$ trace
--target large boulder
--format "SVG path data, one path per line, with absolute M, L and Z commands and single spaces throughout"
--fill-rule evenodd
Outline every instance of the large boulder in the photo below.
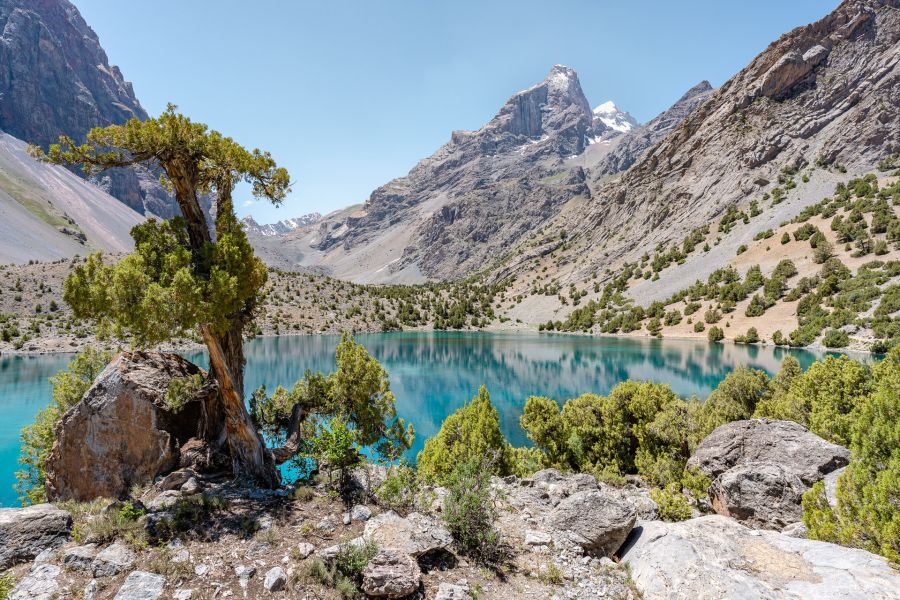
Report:
M 421 577 L 421 570 L 415 559 L 407 554 L 390 549 L 381 549 L 369 562 L 363 572 L 362 590 L 369 596 L 388 598 L 402 598 L 410 595 L 419 589 Z
M 16 564 L 32 560 L 45 549 L 59 547 L 68 540 L 72 526 L 72 517 L 70 513 L 48 504 L 39 504 L 23 508 L 0 509 L 0 570 L 4 570 Z
M 713 508 L 718 514 L 735 518 L 755 527 L 781 529 L 802 519 L 802 496 L 807 488 L 797 475 L 777 464 L 751 463 L 733 467 L 716 478 L 709 491 Z
M 731 600 L 785 599 L 796 600 L 886 600 L 900 597 L 900 577 L 883 558 L 864 551 L 822 542 L 791 537 L 777 532 L 753 530 L 731 519 L 716 514 L 677 523 L 647 522 L 636 528 L 623 550 L 623 561 L 629 568 L 634 582 L 645 600 L 718 600 L 724 598 Z
M 803 493 L 816 482 L 849 462 L 849 450 L 826 441 L 795 422 L 764 419 L 753 419 L 732 422 L 719 427 L 702 441 L 688 462 L 713 480 L 709 492 L 713 508 L 719 514 L 736 518 L 756 527 L 780 529 L 791 523 L 799 521 L 802 515 L 801 502 Z
M 447 550 L 452 545 L 452 538 L 449 532 L 441 522 L 429 516 L 414 512 L 409 514 L 405 518 L 392 511 L 388 511 L 372 518 L 366 522 L 363 538 L 377 543 L 378 547 L 395 549 L 415 558 L 431 553 Z
M 688 462 L 688 466 L 694 466 L 713 480 L 732 467 L 749 463 L 779 464 L 797 475 L 809 487 L 832 471 L 848 464 L 851 453 L 845 448 L 829 442 L 810 432 L 803 426 L 792 421 L 761 419 L 751 419 L 731 422 L 718 427 L 700 443 Z
M 611 493 L 599 490 L 587 490 L 572 494 L 559 502 L 549 515 L 547 523 L 550 527 L 563 533 L 589 553 L 607 556 L 614 554 L 622 544 L 635 524 L 636 518 L 635 508 L 627 501 Z
M 197 366 L 176 355 L 150 352 L 124 352 L 117 355 L 99 376 L 82 400 L 66 413 L 57 428 L 57 439 L 47 464 L 47 492 L 50 499 L 87 501 L 99 497 L 124 497 L 135 484 L 144 485 L 179 465 L 179 447 L 197 435 L 204 401 L 216 392 L 211 386 L 204 388 L 176 412 L 169 410 L 165 399 L 171 380 L 204 373 Z

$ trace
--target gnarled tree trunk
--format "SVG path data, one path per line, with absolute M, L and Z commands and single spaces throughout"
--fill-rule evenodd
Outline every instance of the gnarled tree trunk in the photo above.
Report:
M 244 403 L 243 372 L 244 367 L 243 342 L 244 314 L 233 315 L 230 329 L 223 335 L 216 334 L 210 325 L 201 325 L 200 330 L 210 356 L 210 375 L 218 382 L 221 408 L 224 418 L 224 441 L 228 448 L 235 478 L 253 482 L 264 487 L 278 487 L 280 479 L 275 463 L 260 434 L 253 425 Z M 176 197 L 187 226 L 192 252 L 204 275 L 208 275 L 209 265 L 205 263 L 205 245 L 211 244 L 212 240 L 205 216 L 198 201 L 192 175 L 189 169 L 178 163 L 168 164 L 164 166 L 176 192 Z M 217 207 L 219 211 L 232 210 L 230 196 L 225 195 Z M 207 436 L 216 435 L 205 426 L 201 426 Z

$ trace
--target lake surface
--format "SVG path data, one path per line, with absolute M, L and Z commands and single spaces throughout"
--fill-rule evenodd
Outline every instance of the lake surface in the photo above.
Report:
M 528 441 L 517 423 L 527 397 L 541 394 L 561 401 L 589 392 L 605 394 L 616 384 L 627 379 L 667 382 L 677 394 L 705 397 L 735 366 L 746 365 L 774 373 L 785 355 L 794 354 L 805 368 L 820 355 L 812 351 L 683 340 L 663 340 L 543 334 L 460 332 L 396 332 L 360 335 L 356 337 L 388 370 L 399 414 L 416 427 L 416 443 L 409 457 L 413 458 L 428 437 L 434 436 L 444 418 L 471 398 L 482 384 L 486 385 L 499 414 L 503 431 L 514 445 L 525 445 Z M 49 377 L 65 367 L 72 355 L 0 357 L 0 507 L 17 505 L 13 484 L 19 450 L 19 432 L 50 399 Z M 248 395 L 261 384 L 271 391 L 278 385 L 289 387 L 308 370 L 328 372 L 334 368 L 334 352 L 339 336 L 286 336 L 254 339 L 246 344 L 247 363 L 246 386 Z M 189 357 L 204 365 L 204 355 Z

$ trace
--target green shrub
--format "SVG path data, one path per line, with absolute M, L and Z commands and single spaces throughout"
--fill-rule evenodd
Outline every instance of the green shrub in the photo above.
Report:
M 881 554 L 894 563 L 900 563 L 900 511 L 896 508 L 900 495 L 900 348 L 894 348 L 874 370 L 874 389 L 861 401 L 851 432 L 851 463 L 838 479 L 836 491 L 837 505 L 833 510 L 825 499 L 824 486 L 821 481 L 805 494 L 803 500 L 803 519 L 808 528 L 810 538 L 835 542 L 858 547 Z
M 657 505 L 659 518 L 664 521 L 682 521 L 690 518 L 692 513 L 687 499 L 676 484 L 671 484 L 662 489 L 653 487 L 650 491 L 650 497 Z
M 380 505 L 396 510 L 408 510 L 414 507 L 420 488 L 416 470 L 404 462 L 390 468 L 384 482 L 378 488 L 375 493 Z
M 708 340 L 711 342 L 716 342 L 720 341 L 724 339 L 724 331 L 718 327 L 714 326 L 709 329 L 708 334 Z
M 793 377 L 786 391 L 760 402 L 753 416 L 792 420 L 803 425 L 821 437 L 845 446 L 850 443 L 851 427 L 856 418 L 854 412 L 871 390 L 872 382 L 871 373 L 867 367 L 845 356 L 837 357 L 827 356 L 822 360 L 814 362 L 807 371 Z
M 487 459 L 471 458 L 463 462 L 457 463 L 446 480 L 447 495 L 444 501 L 442 517 L 455 542 L 462 553 L 488 565 L 495 565 L 503 561 L 505 553 L 499 534 L 494 525 L 498 516 L 491 493 L 490 477 L 494 467 Z
M 11 573 L 7 573 L 0 576 L 0 600 L 6 600 L 14 588 L 16 584 L 15 579 Z
M 842 348 L 849 345 L 849 336 L 845 331 L 836 329 L 831 329 L 825 332 L 822 342 L 826 348 Z
M 417 459 L 419 474 L 425 478 L 439 482 L 445 481 L 455 466 L 476 459 L 491 457 L 493 472 L 499 475 L 507 475 L 511 472 L 509 446 L 500 429 L 498 413 L 491 402 L 486 388 L 481 385 L 476 396 L 468 403 L 447 417 L 442 424 L 438 433 L 426 442 Z

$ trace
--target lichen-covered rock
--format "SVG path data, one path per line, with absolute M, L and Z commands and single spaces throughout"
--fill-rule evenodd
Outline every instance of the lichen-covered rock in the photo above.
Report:
M 822 542 L 791 537 L 778 532 L 753 530 L 727 517 L 711 515 L 677 523 L 647 522 L 637 528 L 623 549 L 623 561 L 629 568 L 635 584 L 646 600 L 769 600 L 888 600 L 900 597 L 900 577 L 883 558 L 864 551 Z
M 168 409 L 165 399 L 169 384 L 173 379 L 202 373 L 198 367 L 176 355 L 151 352 L 123 352 L 116 356 L 99 376 L 82 400 L 66 413 L 57 428 L 57 439 L 47 463 L 47 493 L 51 499 L 88 501 L 98 497 L 121 497 L 127 495 L 133 486 L 151 483 L 157 476 L 168 472 L 179 464 L 179 446 L 196 435 L 201 413 L 201 397 L 207 397 L 213 390 L 205 390 L 175 413 Z
M 48 504 L 40 504 L 22 508 L 0 509 L 0 571 L 15 565 L 33 559 L 44 550 L 57 547 L 68 540 L 72 526 L 72 517 L 70 513 Z
M 281 567 L 274 567 L 266 572 L 263 585 L 267 591 L 272 592 L 282 591 L 284 589 L 287 582 L 287 575 Z
M 63 565 L 68 569 L 78 571 L 86 571 L 91 570 L 91 567 L 98 550 L 96 544 L 91 543 L 66 549 L 63 555 Z
M 109 577 L 128 570 L 134 565 L 135 559 L 133 552 L 120 542 L 116 542 L 101 551 L 95 556 L 91 566 L 93 573 L 95 577 Z
M 607 556 L 614 554 L 625 540 L 635 523 L 636 511 L 628 502 L 609 492 L 596 490 L 578 492 L 564 499 L 553 509 L 548 518 L 548 525 L 566 534 L 587 552 Z
M 388 598 L 402 598 L 411 594 L 419 588 L 421 577 L 421 571 L 416 561 L 407 553 L 386 548 L 382 548 L 369 562 L 363 572 L 362 589 L 368 596 Z

